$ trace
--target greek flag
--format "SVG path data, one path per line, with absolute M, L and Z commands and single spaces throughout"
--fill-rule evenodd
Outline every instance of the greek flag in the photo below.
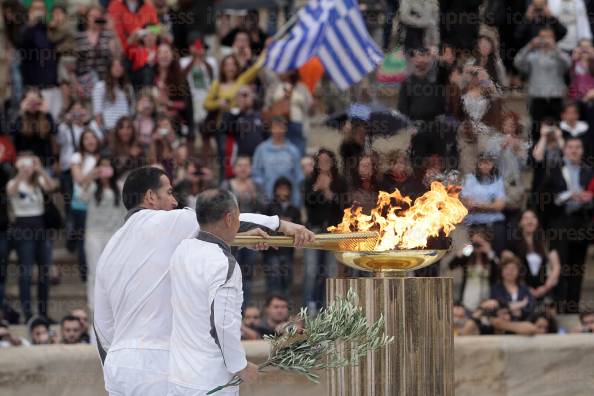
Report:
M 298 68 L 313 56 L 318 56 L 327 72 L 340 89 L 345 89 L 361 80 L 365 75 L 374 70 L 383 58 L 383 54 L 370 36 L 366 28 L 356 0 L 312 0 L 298 12 L 298 20 L 286 36 L 271 43 L 264 66 L 276 72 L 284 72 Z

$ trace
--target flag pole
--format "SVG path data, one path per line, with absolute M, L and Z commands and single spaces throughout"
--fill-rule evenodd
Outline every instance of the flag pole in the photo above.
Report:
M 281 38 L 294 26 L 298 19 L 298 12 L 295 12 L 281 27 L 271 38 L 273 41 Z

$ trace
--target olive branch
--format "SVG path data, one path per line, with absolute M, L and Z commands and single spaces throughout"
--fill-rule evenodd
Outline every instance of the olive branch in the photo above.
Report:
M 270 367 L 274 367 L 286 371 L 293 371 L 305 376 L 310 382 L 319 383 L 319 375 L 317 371 L 324 369 L 345 367 L 358 365 L 359 361 L 369 353 L 390 344 L 394 341 L 394 337 L 385 335 L 384 330 L 385 321 L 382 314 L 376 322 L 369 324 L 361 307 L 356 305 L 357 295 L 351 288 L 345 297 L 339 297 L 327 307 L 322 309 L 317 316 L 310 318 L 306 308 L 301 309 L 296 321 L 288 324 L 282 334 L 263 337 L 272 344 L 268 359 L 257 367 L 261 372 Z M 227 384 L 216 387 L 206 394 L 210 395 L 227 387 L 240 385 L 243 381 L 236 375 Z M 297 322 L 303 322 L 303 328 L 297 327 Z

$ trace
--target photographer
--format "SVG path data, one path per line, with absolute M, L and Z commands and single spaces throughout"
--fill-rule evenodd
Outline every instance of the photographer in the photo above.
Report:
M 562 151 L 565 143 L 561 129 L 556 126 L 554 120 L 546 119 L 541 122 L 540 127 L 539 139 L 533 149 L 532 156 L 535 162 L 532 184 L 532 191 L 537 192 L 542 190 L 544 181 L 550 175 L 552 170 L 561 165 L 563 161 L 562 159 L 563 155 Z M 547 226 L 547 219 L 543 218 L 543 226 Z
M 571 66 L 571 61 L 568 55 L 558 48 L 555 39 L 555 33 L 551 27 L 545 26 L 540 29 L 537 36 L 530 41 L 516 56 L 514 63 L 519 70 L 527 75 L 527 93 L 530 99 L 530 113 L 533 125 L 532 134 L 533 142 L 538 140 L 538 124 L 546 117 L 551 117 L 558 121 L 561 113 L 563 98 L 566 92 L 566 87 L 564 76 Z
M 558 41 L 564 38 L 567 33 L 567 29 L 552 13 L 547 4 L 547 0 L 532 0 L 529 6 L 527 7 L 526 12 L 520 24 L 517 25 L 515 33 L 516 40 L 523 46 L 530 42 L 534 37 L 538 36 L 540 30 L 544 27 L 550 28 L 554 33 L 555 40 Z
M 52 248 L 51 240 L 47 238 L 44 217 L 45 210 L 44 203 L 44 192 L 53 191 L 56 187 L 55 183 L 44 170 L 38 157 L 30 155 L 23 155 L 16 161 L 17 175 L 7 183 L 7 193 L 12 210 L 16 218 L 11 230 L 12 236 L 17 252 L 19 271 L 19 290 L 21 306 L 25 317 L 25 323 L 32 315 L 32 308 L 30 288 L 32 279 L 32 273 L 34 262 L 39 266 L 38 285 L 38 315 L 47 317 L 47 305 L 49 293 L 49 269 L 50 265 L 49 254 Z
M 489 242 L 484 231 L 479 228 L 471 232 L 471 245 L 467 245 L 458 252 L 456 256 L 450 263 L 450 270 L 461 267 L 463 272 L 462 278 L 462 282 L 458 299 L 464 306 L 471 310 L 474 310 L 479 307 L 480 302 L 489 297 L 491 285 L 494 284 L 497 278 L 497 267 L 498 259 Z
M 25 93 L 20 105 L 19 114 L 11 128 L 11 134 L 13 138 L 14 145 L 17 152 L 31 152 L 40 159 L 44 167 L 50 167 L 55 159 L 54 155 L 53 138 L 55 131 L 54 123 L 52 117 L 47 111 L 47 103 L 43 99 L 39 90 L 35 88 L 29 88 Z

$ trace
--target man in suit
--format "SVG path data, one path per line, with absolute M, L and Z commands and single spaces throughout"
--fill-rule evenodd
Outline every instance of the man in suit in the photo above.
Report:
M 549 236 L 552 248 L 557 249 L 561 259 L 562 269 L 560 279 L 555 292 L 560 311 L 568 313 L 578 313 L 582 283 L 585 269 L 585 259 L 590 237 L 588 237 L 591 227 L 591 216 L 593 196 L 586 188 L 593 175 L 592 169 L 582 162 L 583 158 L 583 143 L 578 137 L 570 137 L 566 141 L 563 151 L 563 163 L 558 167 L 553 169 L 547 181 L 545 190 L 554 204 L 550 207 L 553 212 Z

